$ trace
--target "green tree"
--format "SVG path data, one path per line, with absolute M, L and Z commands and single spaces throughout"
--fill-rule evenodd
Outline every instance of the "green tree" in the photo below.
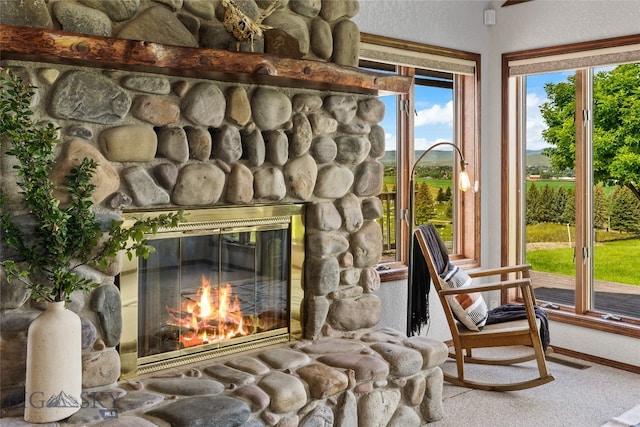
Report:
M 540 193 L 536 185 L 533 183 L 527 188 L 526 197 L 526 224 L 529 225 L 536 224 L 541 222 L 540 203 Z
M 609 185 L 615 184 L 627 187 L 639 201 L 640 199 L 640 62 L 618 66 L 611 70 L 595 73 L 593 85 L 594 112 L 593 123 L 593 166 L 594 182 Z M 543 151 L 550 157 L 551 163 L 556 170 L 573 169 L 575 165 L 575 128 L 574 124 L 575 106 L 575 76 L 571 75 L 566 82 L 545 84 L 545 91 L 549 101 L 541 105 L 540 110 L 547 127 L 542 133 L 543 138 L 552 146 Z
M 605 192 L 604 186 L 602 184 L 598 184 L 594 186 L 593 201 L 593 216 L 594 226 L 597 228 L 604 228 L 608 224 L 608 220 L 609 204 Z
M 555 201 L 556 195 L 555 191 L 547 184 L 541 190 L 539 201 L 539 218 L 540 222 L 554 222 L 553 210 L 553 206 Z
M 442 187 L 439 187 L 438 192 L 436 199 L 437 202 L 439 203 L 447 200 L 445 195 Z
M 634 196 L 630 190 L 626 187 L 617 187 L 611 195 L 611 228 L 615 230 L 629 232 L 640 232 L 640 202 Z
M 575 189 L 567 189 L 567 196 L 568 196 L 564 211 L 560 219 L 560 223 L 575 225 Z
M 445 217 L 451 219 L 453 218 L 453 202 L 451 198 L 448 199 L 445 211 Z
M 566 189 L 563 187 L 559 187 L 555 195 L 553 203 L 551 209 L 552 210 L 551 214 L 552 222 L 561 223 L 565 223 L 562 218 L 566 208 L 568 201 L 569 196 Z
M 418 185 L 417 190 L 415 204 L 415 218 L 416 224 L 425 224 L 436 215 L 436 205 L 428 185 L 424 182 Z

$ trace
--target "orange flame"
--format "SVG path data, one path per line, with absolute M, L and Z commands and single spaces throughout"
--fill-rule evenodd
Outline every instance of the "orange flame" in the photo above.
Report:
M 232 286 L 228 284 L 221 286 L 212 292 L 211 283 L 203 276 L 201 280 L 201 286 L 197 293 L 197 299 L 191 299 L 182 303 L 182 309 L 166 308 L 175 325 L 186 331 L 180 334 L 180 343 L 185 347 L 191 347 L 229 339 L 242 335 L 250 334 L 249 328 L 244 326 L 244 318 L 240 306 L 240 302 L 237 296 L 232 296 Z

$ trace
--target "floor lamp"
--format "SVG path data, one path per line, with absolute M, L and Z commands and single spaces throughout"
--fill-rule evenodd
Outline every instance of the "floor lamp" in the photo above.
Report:
M 411 170 L 409 178 L 409 198 L 408 221 L 409 234 L 408 275 L 408 296 L 407 319 L 407 337 L 413 333 L 411 325 L 412 317 L 412 300 L 413 278 L 413 264 L 414 241 L 413 236 L 415 225 L 415 214 L 414 210 L 415 200 L 415 174 L 416 168 L 419 163 L 425 156 L 428 153 L 438 146 L 447 145 L 453 147 L 460 157 L 460 170 L 458 180 L 458 188 L 464 192 L 470 189 L 471 186 L 469 177 L 466 168 L 467 164 L 461 151 L 456 145 L 450 142 L 440 142 L 431 146 L 418 157 Z

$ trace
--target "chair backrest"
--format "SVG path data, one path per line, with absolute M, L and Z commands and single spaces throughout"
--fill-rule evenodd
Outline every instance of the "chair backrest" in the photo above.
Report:
M 423 254 L 428 270 L 432 282 L 441 302 L 444 312 L 452 334 L 455 337 L 458 333 L 458 323 L 448 302 L 444 296 L 440 295 L 440 291 L 447 288 L 442 283 L 442 279 L 440 275 L 448 268 L 449 260 L 448 251 L 440 235 L 433 224 L 430 223 L 418 226 L 415 230 L 414 235 L 418 244 L 418 248 Z
M 415 232 L 415 236 L 418 244 L 426 263 L 432 282 L 438 291 L 442 289 L 440 281 L 440 276 L 446 269 L 449 263 L 449 258 L 447 249 L 440 235 L 433 224 L 429 223 L 428 224 L 417 226 Z

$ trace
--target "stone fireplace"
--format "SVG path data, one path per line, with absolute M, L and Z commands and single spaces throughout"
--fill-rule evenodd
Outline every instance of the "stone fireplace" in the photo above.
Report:
M 159 230 L 148 242 L 157 250 L 147 258 L 135 257 L 126 261 L 117 280 L 122 297 L 123 329 L 119 347 L 123 378 L 218 356 L 236 353 L 302 338 L 301 321 L 301 304 L 303 299 L 302 274 L 304 259 L 304 226 L 302 220 L 303 204 L 233 207 L 186 211 L 187 221 L 176 228 Z
M 265 23 L 274 28 L 240 49 L 257 53 L 227 52 L 237 45 L 221 25 L 221 2 L 183 1 L 26 1 L 30 6 L 15 13 L 10 2 L 2 2 L 0 37 L 2 64 L 36 87 L 35 118 L 60 126 L 61 144 L 53 178 L 61 184 L 75 161 L 89 156 L 98 162 L 94 208 L 107 221 L 182 209 L 191 217 L 181 230 L 163 230 L 149 239 L 160 249 L 149 261 L 117 259 L 104 271 L 87 268 L 80 272 L 100 285 L 87 295 L 73 295 L 70 306 L 83 321 L 83 388 L 92 390 L 92 407 L 69 422 L 87 424 L 105 419 L 103 410 L 117 409 L 121 416 L 155 417 L 178 426 L 198 422 L 191 404 L 217 409 L 201 416 L 222 423 L 239 419 L 284 426 L 330 419 L 344 425 L 400 423 L 408 425 L 441 418 L 442 374 L 438 366 L 447 354 L 443 344 L 376 328 L 380 318 L 379 275 L 375 267 L 382 253 L 381 202 L 377 197 L 382 187 L 385 136 L 381 125 L 385 107 L 376 97 L 381 92 L 407 93 L 410 80 L 357 70 L 359 32 L 350 19 L 357 11 L 357 1 L 285 1 Z M 2 277 L 0 373 L 3 408 L 18 408 L 23 400 L 26 329 L 43 307 L 30 301 L 22 288 Z M 226 340 L 218 338 L 223 323 L 191 305 L 209 291 L 208 301 L 218 303 L 227 284 L 235 285 L 239 301 L 255 300 L 239 318 L 253 327 L 248 340 L 241 333 Z M 2 155 L 2 186 L 12 213 L 27 216 L 18 198 L 10 159 Z M 254 18 L 270 1 L 237 1 Z M 178 266 L 199 266 L 185 275 Z M 99 396 L 116 396 L 111 405 Z M 241 352 L 226 360 L 228 349 Z M 197 346 L 186 346 L 185 341 L 201 340 Z

